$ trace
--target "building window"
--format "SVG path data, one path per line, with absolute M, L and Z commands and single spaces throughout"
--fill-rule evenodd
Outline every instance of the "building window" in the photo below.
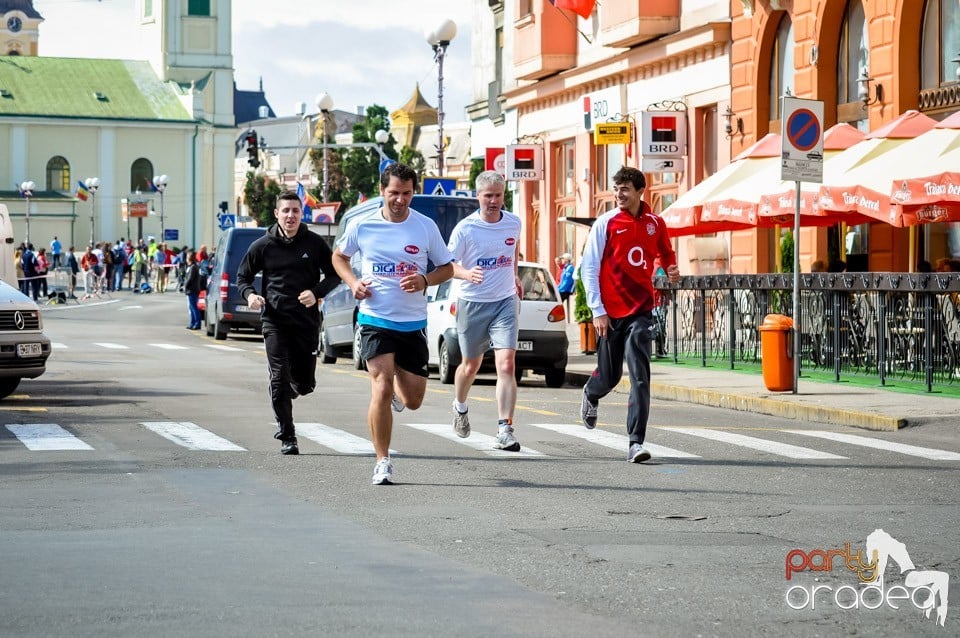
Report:
M 55 156 L 48 161 L 46 168 L 46 190 L 53 191 L 69 192 L 71 188 L 70 166 L 68 161 L 62 156 Z
M 791 18 L 788 14 L 784 13 L 780 21 L 775 42 L 772 53 L 769 78 L 769 96 L 770 130 L 779 130 L 781 117 L 780 108 L 780 97 L 792 92 L 794 85 L 795 66 L 794 61 L 794 32 Z
M 149 192 L 151 189 L 152 177 L 154 174 L 152 163 L 148 160 L 144 158 L 139 158 L 132 163 L 131 168 L 131 183 L 130 192 Z
M 518 17 L 522 18 L 531 14 L 532 14 L 532 10 L 533 0 L 518 0 Z
M 143 18 L 149 18 L 153 17 L 153 13 L 152 0 L 144 0 L 143 7 Z
M 869 70 L 869 36 L 864 11 L 861 0 L 850 0 L 847 6 L 845 18 L 841 26 L 839 42 L 837 76 L 837 100 L 838 122 L 862 123 L 859 126 L 867 126 L 868 122 L 867 116 L 859 97 L 859 79 L 864 72 Z
M 647 190 L 651 209 L 654 213 L 659 214 L 673 203 L 677 198 L 677 191 L 678 173 L 651 173 L 647 175 L 648 179 L 648 185 Z
M 210 16 L 210 0 L 188 0 L 188 15 L 193 16 Z
M 957 64 L 951 61 L 960 51 L 960 6 L 956 0 L 927 0 L 924 14 L 921 59 L 921 89 L 937 89 L 944 85 L 957 82 Z
M 575 144 L 573 140 L 568 140 L 557 145 L 555 161 L 556 172 L 555 195 L 556 199 L 571 198 L 575 195 Z
M 615 199 L 612 188 L 612 176 L 624 166 L 624 145 L 616 144 L 602 144 L 594 146 L 594 166 L 595 216 L 599 216 L 615 207 Z

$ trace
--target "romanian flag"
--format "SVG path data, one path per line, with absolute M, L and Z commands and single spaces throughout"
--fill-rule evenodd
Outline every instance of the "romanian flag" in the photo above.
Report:
M 550 0 L 558 9 L 567 9 L 572 11 L 585 19 L 589 19 L 593 12 L 596 2 L 595 0 Z
M 363 193 L 361 191 L 358 195 L 358 199 L 357 204 L 367 201 L 368 197 Z
M 303 209 L 303 221 L 306 223 L 314 222 L 312 210 L 320 206 L 320 202 L 311 194 L 305 189 L 301 182 L 297 182 L 297 194 L 301 201 Z
M 77 184 L 77 190 L 76 194 L 77 198 L 83 201 L 87 201 L 90 195 L 90 192 L 83 183 L 78 181 Z

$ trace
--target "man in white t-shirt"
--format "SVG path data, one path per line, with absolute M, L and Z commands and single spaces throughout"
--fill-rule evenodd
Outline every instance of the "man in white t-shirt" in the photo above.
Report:
M 456 317 L 458 337 L 462 360 L 455 373 L 454 430 L 463 439 L 470 435 L 467 396 L 479 370 L 486 350 L 492 344 L 497 372 L 496 393 L 498 416 L 498 431 L 495 448 L 518 452 L 521 446 L 514 436 L 513 421 L 517 392 L 515 372 L 515 357 L 518 337 L 519 309 L 517 266 L 521 223 L 519 217 L 503 209 L 505 186 L 504 178 L 495 171 L 486 171 L 477 175 L 476 184 L 480 209 L 459 222 L 452 232 L 448 247 L 454 258 L 454 277 L 464 281 L 461 285 Z
M 428 352 L 425 332 L 427 312 L 426 288 L 448 280 L 453 274 L 452 258 L 436 224 L 429 218 L 410 208 L 417 183 L 416 171 L 402 164 L 392 164 L 381 173 L 380 192 L 385 204 L 379 210 L 351 222 L 338 242 L 333 257 L 334 268 L 359 301 L 360 353 L 367 366 L 372 388 L 368 419 L 377 460 L 372 482 L 379 485 L 392 483 L 393 469 L 389 448 L 393 424 L 391 410 L 416 409 L 422 404 L 428 375 Z M 350 262 L 353 254 L 361 255 L 360 277 L 355 276 Z M 437 267 L 427 273 L 428 260 Z

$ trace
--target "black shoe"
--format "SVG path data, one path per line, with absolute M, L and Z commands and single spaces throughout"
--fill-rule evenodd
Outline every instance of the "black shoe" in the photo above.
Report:
M 281 455 L 298 455 L 299 453 L 297 439 L 293 438 L 282 442 L 281 451 Z

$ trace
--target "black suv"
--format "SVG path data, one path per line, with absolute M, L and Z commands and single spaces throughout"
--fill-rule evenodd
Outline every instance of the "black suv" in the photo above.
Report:
M 346 354 L 352 356 L 355 368 L 360 369 L 364 366 L 359 356 L 358 332 L 356 328 L 357 302 L 347 284 L 341 283 L 324 298 L 321 310 L 320 345 L 322 363 L 334 363 L 337 357 Z M 434 220 L 444 240 L 448 241 L 453 229 L 459 221 L 479 209 L 477 198 L 424 195 L 414 195 L 410 208 Z M 344 213 L 339 225 L 335 242 L 344 234 L 347 224 L 364 215 L 376 214 L 383 204 L 382 197 L 376 197 L 355 206 Z M 351 260 L 354 270 L 359 276 L 359 253 Z
M 236 282 L 238 268 L 250 245 L 266 233 L 266 228 L 232 228 L 225 231 L 220 237 L 214 255 L 206 291 L 205 329 L 208 336 L 213 336 L 218 340 L 225 340 L 230 330 L 245 329 L 256 331 L 261 330 L 261 316 L 259 311 L 253 311 L 248 308 L 245 300 L 241 298 Z M 253 286 L 260 290 L 260 275 L 258 274 Z

